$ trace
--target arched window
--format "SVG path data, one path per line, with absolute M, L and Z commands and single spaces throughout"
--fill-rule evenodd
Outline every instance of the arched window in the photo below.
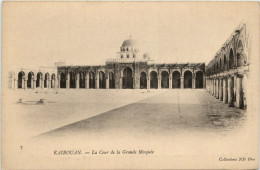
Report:
M 129 58 L 129 54 L 127 54 L 127 58 Z
M 122 53 L 121 58 L 124 58 L 123 54 Z
M 133 54 L 133 58 L 136 58 L 136 56 L 137 55 Z

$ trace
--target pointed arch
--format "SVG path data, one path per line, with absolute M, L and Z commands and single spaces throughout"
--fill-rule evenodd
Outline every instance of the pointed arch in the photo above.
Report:
M 192 72 L 188 70 L 184 72 L 184 88 L 192 88 Z
M 36 88 L 41 87 L 42 87 L 42 82 L 43 74 L 40 72 L 38 72 L 37 75 L 36 84 Z
M 62 72 L 60 75 L 60 88 L 66 88 L 66 78 L 65 73 Z
M 55 88 L 55 81 L 56 77 L 54 73 L 51 75 L 51 88 Z
M 48 88 L 49 74 L 50 73 L 45 73 L 44 84 L 44 88 Z
M 172 74 L 172 88 L 180 88 L 180 84 L 181 80 L 180 81 L 181 76 L 179 71 L 174 71 Z
M 131 68 L 130 67 L 126 67 L 123 71 L 123 89 L 133 89 L 133 73 Z
M 24 84 L 25 74 L 23 71 L 20 71 L 18 74 L 18 81 L 17 83 L 18 89 L 20 89 L 18 88 L 23 89 L 24 88 Z
M 79 88 L 85 88 L 86 84 L 85 86 L 85 76 L 86 76 L 84 72 L 79 72 Z
M 150 76 L 150 88 L 153 89 L 157 89 L 158 87 L 158 79 L 157 72 L 153 71 L 151 71 Z
M 162 77 L 161 82 L 161 88 L 169 88 L 169 73 L 166 71 L 162 71 L 161 76 Z
M 91 71 L 89 73 L 89 88 L 93 88 L 94 90 L 95 86 L 95 73 Z
M 71 71 L 70 73 L 69 71 L 69 77 L 70 79 L 69 78 L 70 82 L 70 88 L 76 88 L 76 77 L 75 72 Z
M 147 76 L 145 72 L 141 72 L 140 77 L 140 89 L 147 89 Z
M 106 82 L 105 73 L 102 71 L 100 71 L 99 74 L 99 88 L 101 89 L 105 89 L 106 87 Z
M 33 84 L 34 74 L 31 70 L 28 74 L 27 79 L 27 88 L 33 88 Z
M 196 74 L 196 82 L 195 87 L 198 88 L 203 88 L 203 72 L 201 71 L 197 71 Z

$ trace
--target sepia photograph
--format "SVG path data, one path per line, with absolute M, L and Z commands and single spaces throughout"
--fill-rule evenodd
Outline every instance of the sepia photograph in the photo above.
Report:
M 146 2 L 119 1 L 115 2 L 59 1 L 2 1 L 2 100 L 1 121 L 2 169 L 9 169 L 259 169 L 259 97 L 260 7 L 259 2 Z

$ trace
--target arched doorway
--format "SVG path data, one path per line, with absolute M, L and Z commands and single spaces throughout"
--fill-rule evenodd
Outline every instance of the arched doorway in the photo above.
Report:
M 162 71 L 161 76 L 162 77 L 161 82 L 161 88 L 169 88 L 169 75 L 167 71 Z
M 27 84 L 27 88 L 33 88 L 33 74 L 34 76 L 33 72 L 29 72 L 28 75 Z
M 61 73 L 60 76 L 60 88 L 66 88 L 66 77 L 64 73 Z
M 99 73 L 99 88 L 101 89 L 105 89 L 106 87 L 105 73 L 101 71 Z
M 70 88 L 75 88 L 75 83 L 76 85 L 75 80 L 76 80 L 75 73 L 73 72 L 69 72 L 70 78 Z
M 153 89 L 157 89 L 158 87 L 158 82 L 157 73 L 154 71 L 153 70 L 150 74 L 150 88 Z
M 89 72 L 89 88 L 95 88 L 95 74 L 93 72 Z
M 140 89 L 147 89 L 147 77 L 145 72 L 141 72 L 140 79 Z
M 197 73 L 196 71 L 196 88 L 203 88 L 203 72 L 202 71 L 198 71 Z
M 233 51 L 231 47 L 229 57 L 229 69 L 233 69 L 234 67 L 234 60 Z
M 25 74 L 22 70 L 20 73 L 19 71 L 18 77 L 18 81 L 17 86 L 18 84 L 18 90 L 20 88 L 24 88 L 24 82 Z
M 51 77 L 51 88 L 55 88 L 55 74 L 53 73 Z
M 44 88 L 48 88 L 49 77 L 49 73 L 45 73 L 44 86 Z
M 126 67 L 123 72 L 123 89 L 133 89 L 133 81 L 132 72 L 131 68 L 127 67 Z
M 85 88 L 85 76 L 84 72 L 79 72 L 79 88 Z
M 114 89 L 115 88 L 115 84 L 114 73 L 110 72 L 109 75 L 109 87 L 110 89 Z
M 185 71 L 184 76 L 184 88 L 192 88 L 192 72 L 190 71 Z
M 180 72 L 176 71 L 174 71 L 172 75 L 172 88 L 180 88 Z
M 36 87 L 36 88 L 41 87 L 43 86 L 41 85 L 42 83 L 42 78 L 43 74 L 40 72 L 37 73 Z

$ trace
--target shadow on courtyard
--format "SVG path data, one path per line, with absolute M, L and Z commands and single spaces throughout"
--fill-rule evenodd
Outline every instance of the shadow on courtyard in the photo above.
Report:
M 202 132 L 209 133 L 216 133 L 220 135 L 225 135 L 234 129 L 241 127 L 246 118 L 245 114 L 245 110 L 229 107 L 204 90 L 198 90 L 187 89 L 183 90 L 168 90 L 154 96 L 149 97 L 143 100 L 121 107 L 108 111 L 90 118 L 79 121 L 50 131 L 37 136 L 37 138 L 54 137 L 84 136 L 93 137 L 106 134 L 117 136 L 125 135 L 130 136 L 142 135 L 147 136 L 154 136 L 158 135 L 163 136 L 172 136 L 173 134 L 184 133 Z

